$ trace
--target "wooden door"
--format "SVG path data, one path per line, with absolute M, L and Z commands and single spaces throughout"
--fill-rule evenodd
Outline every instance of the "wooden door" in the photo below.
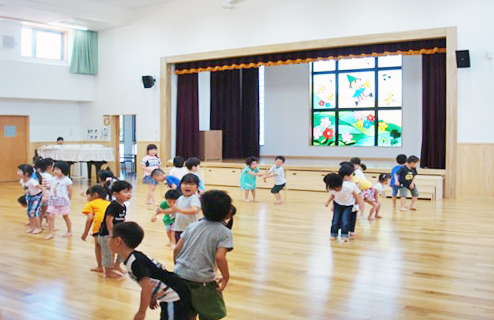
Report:
M 120 116 L 118 115 L 115 115 L 111 116 L 111 146 L 114 150 L 115 160 L 115 165 L 114 172 L 115 176 L 120 177 L 120 155 L 119 151 L 120 143 Z
M 26 116 L 0 116 L 0 182 L 17 181 L 17 166 L 20 164 L 29 163 L 32 161 L 28 161 L 29 125 L 29 118 Z

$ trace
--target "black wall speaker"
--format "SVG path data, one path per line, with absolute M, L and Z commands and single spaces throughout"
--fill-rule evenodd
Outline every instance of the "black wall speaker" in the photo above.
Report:
M 153 77 L 148 75 L 149 76 L 142 76 L 142 80 L 143 82 L 144 88 L 152 88 L 154 86 L 155 80 Z
M 460 51 L 456 51 L 456 55 L 457 67 L 460 68 L 469 68 L 470 66 L 470 61 L 469 50 L 458 50 Z

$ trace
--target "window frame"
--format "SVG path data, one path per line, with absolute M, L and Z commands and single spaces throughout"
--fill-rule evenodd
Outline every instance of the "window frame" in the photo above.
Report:
M 398 148 L 403 147 L 403 138 L 400 146 L 379 146 L 379 111 L 389 111 L 398 110 L 402 112 L 401 116 L 403 120 L 403 94 L 402 97 L 401 106 L 397 107 L 379 107 L 379 71 L 388 71 L 401 70 L 403 75 L 403 55 L 401 66 L 385 67 L 379 67 L 379 57 L 373 57 L 375 60 L 374 68 L 348 69 L 339 70 L 339 60 L 335 60 L 335 69 L 331 71 L 314 71 L 314 62 L 310 62 L 310 127 L 310 147 L 347 147 L 344 145 L 339 145 L 339 113 L 342 112 L 369 111 L 373 111 L 375 116 L 374 125 L 375 134 L 374 137 L 374 146 L 349 146 L 352 147 L 384 147 Z M 339 74 L 359 73 L 360 72 L 374 72 L 375 90 L 375 101 L 373 107 L 339 108 Z M 335 116 L 335 141 L 334 145 L 326 146 L 318 146 L 314 145 L 314 113 L 323 111 L 334 112 Z M 327 74 L 335 74 L 335 108 L 318 108 L 314 107 L 314 75 L 324 75 Z M 402 84 L 402 94 L 403 92 L 403 82 Z M 402 122 L 402 130 L 403 128 L 403 121 Z
M 37 27 L 29 25 L 22 25 L 20 29 L 31 29 L 32 32 L 31 37 L 31 56 L 22 56 L 22 47 L 21 49 L 21 57 L 28 58 L 43 60 L 56 61 L 68 61 L 68 32 L 60 30 L 54 30 L 47 28 Z M 37 47 L 37 32 L 52 33 L 61 35 L 61 46 L 60 59 L 44 58 L 36 57 Z M 22 38 L 21 40 L 21 46 L 22 46 Z

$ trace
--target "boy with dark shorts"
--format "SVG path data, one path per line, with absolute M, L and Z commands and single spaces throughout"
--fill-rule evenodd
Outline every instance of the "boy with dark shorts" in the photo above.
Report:
M 175 265 L 175 273 L 185 281 L 191 292 L 191 311 L 188 319 L 194 319 L 198 314 L 200 319 L 214 320 L 224 318 L 226 314 L 226 309 L 222 294 L 229 280 L 228 263 L 226 257 L 227 252 L 233 250 L 233 239 L 232 232 L 223 225 L 223 221 L 227 218 L 232 208 L 231 199 L 224 191 L 212 190 L 205 193 L 201 198 L 202 208 L 205 219 L 190 224 L 181 236 L 174 251 Z M 215 279 L 215 264 L 222 273 L 217 283 Z
M 415 184 L 415 178 L 417 174 L 416 168 L 419 162 L 419 158 L 413 155 L 407 158 L 407 163 L 399 169 L 395 175 L 395 185 L 400 188 L 400 196 L 401 206 L 400 211 L 407 211 L 406 202 L 406 198 L 408 194 L 408 190 L 410 190 L 412 196 L 412 200 L 410 210 L 416 210 L 415 204 L 418 198 L 419 194 L 418 190 Z
M 275 159 L 275 164 L 271 166 L 271 168 L 267 171 L 263 177 L 265 182 L 267 178 L 274 177 L 275 179 L 275 185 L 270 192 L 275 195 L 276 199 L 275 204 L 282 204 L 283 201 L 279 192 L 284 189 L 286 185 L 286 181 L 285 174 L 283 166 L 286 160 L 283 156 L 277 156 Z

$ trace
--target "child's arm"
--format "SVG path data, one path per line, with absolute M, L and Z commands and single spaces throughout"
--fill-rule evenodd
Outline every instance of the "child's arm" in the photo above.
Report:
M 87 216 L 86 224 L 85 225 L 85 229 L 81 237 L 81 238 L 85 242 L 92 224 L 94 219 L 94 214 L 92 213 L 88 213 Z
M 134 317 L 134 320 L 144 320 L 147 309 L 151 302 L 152 294 L 152 287 L 151 282 L 149 277 L 144 277 L 139 281 L 139 285 L 142 287 L 141 294 L 140 306 L 138 311 Z
M 217 266 L 220 271 L 222 276 L 223 277 L 219 279 L 219 287 L 218 289 L 220 292 L 224 290 L 229 280 L 230 274 L 229 276 L 228 262 L 226 258 L 227 250 L 228 252 L 227 248 L 218 248 L 216 252 L 216 258 L 215 258 Z
M 170 208 L 164 209 L 162 209 L 158 207 L 153 215 L 151 219 L 151 222 L 154 222 L 158 219 L 156 219 L 159 214 L 171 214 L 175 212 Z
M 174 250 L 174 254 L 173 259 L 174 257 L 174 263 L 176 263 L 176 259 L 178 255 L 181 251 L 183 247 L 184 242 L 185 241 L 181 238 L 176 245 L 176 246 Z
M 415 187 L 415 180 L 416 176 L 414 176 L 412 180 L 412 181 L 409 186 L 410 190 L 414 189 Z
M 332 200 L 333 202 L 334 196 L 335 195 L 331 194 L 329 199 L 328 200 L 325 204 L 326 207 L 328 207 L 331 202 Z
M 189 209 L 182 209 L 175 206 L 177 205 L 171 205 L 170 207 L 174 213 L 175 212 L 176 212 L 187 215 L 194 215 L 199 213 L 200 209 L 199 207 L 195 206 L 193 206 Z
M 69 199 L 72 199 L 73 190 L 72 185 L 68 185 L 67 187 Z
M 354 197 L 356 202 L 359 206 L 359 208 L 363 208 L 363 202 L 362 198 L 358 195 L 356 191 L 353 191 L 352 194 Z
M 108 214 L 107 215 L 105 221 L 106 221 L 106 225 L 109 233 L 110 238 L 112 236 L 113 226 L 113 216 Z

